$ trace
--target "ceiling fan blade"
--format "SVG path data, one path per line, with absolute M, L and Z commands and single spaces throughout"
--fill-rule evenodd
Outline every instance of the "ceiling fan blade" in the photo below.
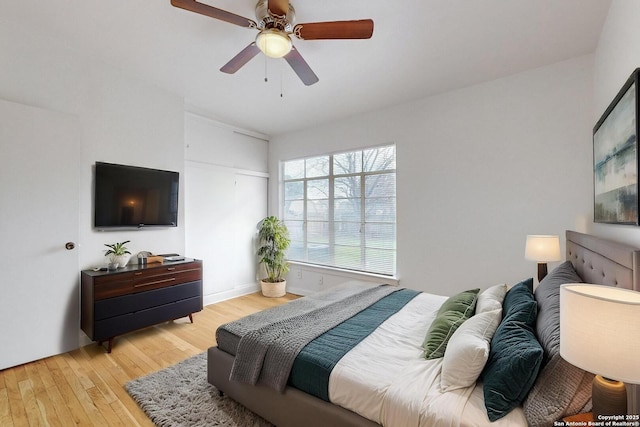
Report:
M 320 80 L 294 46 L 291 50 L 286 56 L 285 54 L 284 58 L 292 68 L 305 85 L 309 86 L 316 83 Z
M 256 23 L 252 20 L 202 3 L 200 3 L 194 0 L 171 0 L 171 4 L 176 7 L 224 21 L 229 23 L 248 28 L 256 28 Z
M 279 16 L 287 16 L 289 9 L 289 0 L 268 0 L 268 10 L 273 14 Z
M 365 20 L 341 21 L 325 22 L 298 24 L 294 26 L 293 34 L 297 37 L 304 40 L 335 39 L 370 39 L 373 33 L 374 23 L 370 18 Z
M 255 42 L 253 42 L 240 52 L 219 70 L 223 72 L 229 74 L 233 74 L 239 70 L 243 66 L 258 54 L 260 51 Z

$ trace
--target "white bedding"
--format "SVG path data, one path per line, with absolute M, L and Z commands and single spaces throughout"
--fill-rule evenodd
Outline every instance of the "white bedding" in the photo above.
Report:
M 401 310 L 391 317 L 341 359 L 332 371 L 329 382 L 329 395 L 331 402 L 357 413 L 386 427 L 435 426 L 527 426 L 522 408 L 517 408 L 496 422 L 490 424 L 485 411 L 481 384 L 445 393 L 440 391 L 440 376 L 442 359 L 424 360 L 422 346 L 426 333 L 438 310 L 447 297 L 422 293 L 412 300 Z

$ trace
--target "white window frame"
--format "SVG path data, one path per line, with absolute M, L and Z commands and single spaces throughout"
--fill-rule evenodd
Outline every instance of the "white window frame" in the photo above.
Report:
M 377 221 L 367 221 L 365 205 L 366 197 L 366 177 L 384 174 L 393 174 L 397 184 L 397 153 L 395 144 L 386 144 L 379 146 L 368 147 L 306 157 L 281 161 L 280 165 L 281 187 L 281 197 L 279 207 L 283 221 L 303 221 L 303 237 L 304 259 L 291 258 L 291 262 L 297 265 L 306 265 L 318 268 L 327 268 L 359 274 L 364 274 L 379 277 L 395 278 L 397 266 L 397 186 L 393 196 L 395 202 L 394 210 L 395 216 L 392 222 L 386 220 L 382 223 L 393 224 L 393 232 L 394 240 L 392 249 L 386 249 L 393 253 L 393 262 L 392 271 L 372 271 L 366 269 L 366 240 L 365 225 L 374 223 Z M 334 262 L 325 264 L 308 260 L 309 239 L 308 232 L 308 201 L 308 182 L 315 180 L 328 180 L 328 217 L 327 221 L 328 231 L 328 245 L 330 253 L 330 258 L 334 260 L 336 244 L 335 239 L 335 178 L 360 176 L 360 232 L 361 268 L 353 268 L 346 266 L 338 265 Z M 363 164 L 360 172 L 334 175 L 334 157 L 342 154 L 362 152 L 386 147 L 394 147 L 394 156 L 395 168 L 369 172 L 365 171 Z M 297 178 L 285 179 L 285 164 L 289 162 L 328 157 L 329 161 L 329 175 L 307 177 Z M 284 213 L 287 200 L 285 196 L 285 185 L 289 182 L 303 182 L 303 220 L 297 220 L 287 219 Z

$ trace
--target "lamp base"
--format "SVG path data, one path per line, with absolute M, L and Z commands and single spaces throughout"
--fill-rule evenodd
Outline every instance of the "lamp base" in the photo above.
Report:
M 538 270 L 538 282 L 541 282 L 547 274 L 548 272 L 547 263 L 539 263 L 537 264 Z
M 625 384 L 622 382 L 605 378 L 596 374 L 592 384 L 592 399 L 594 419 L 598 421 L 598 415 L 623 415 L 627 413 L 627 396 Z

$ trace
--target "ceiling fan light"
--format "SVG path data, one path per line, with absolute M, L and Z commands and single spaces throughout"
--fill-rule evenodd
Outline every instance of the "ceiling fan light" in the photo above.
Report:
M 287 34 L 277 29 L 272 28 L 263 30 L 256 36 L 256 43 L 260 50 L 267 56 L 273 58 L 281 58 L 290 52 L 292 48 L 292 44 L 291 40 Z

